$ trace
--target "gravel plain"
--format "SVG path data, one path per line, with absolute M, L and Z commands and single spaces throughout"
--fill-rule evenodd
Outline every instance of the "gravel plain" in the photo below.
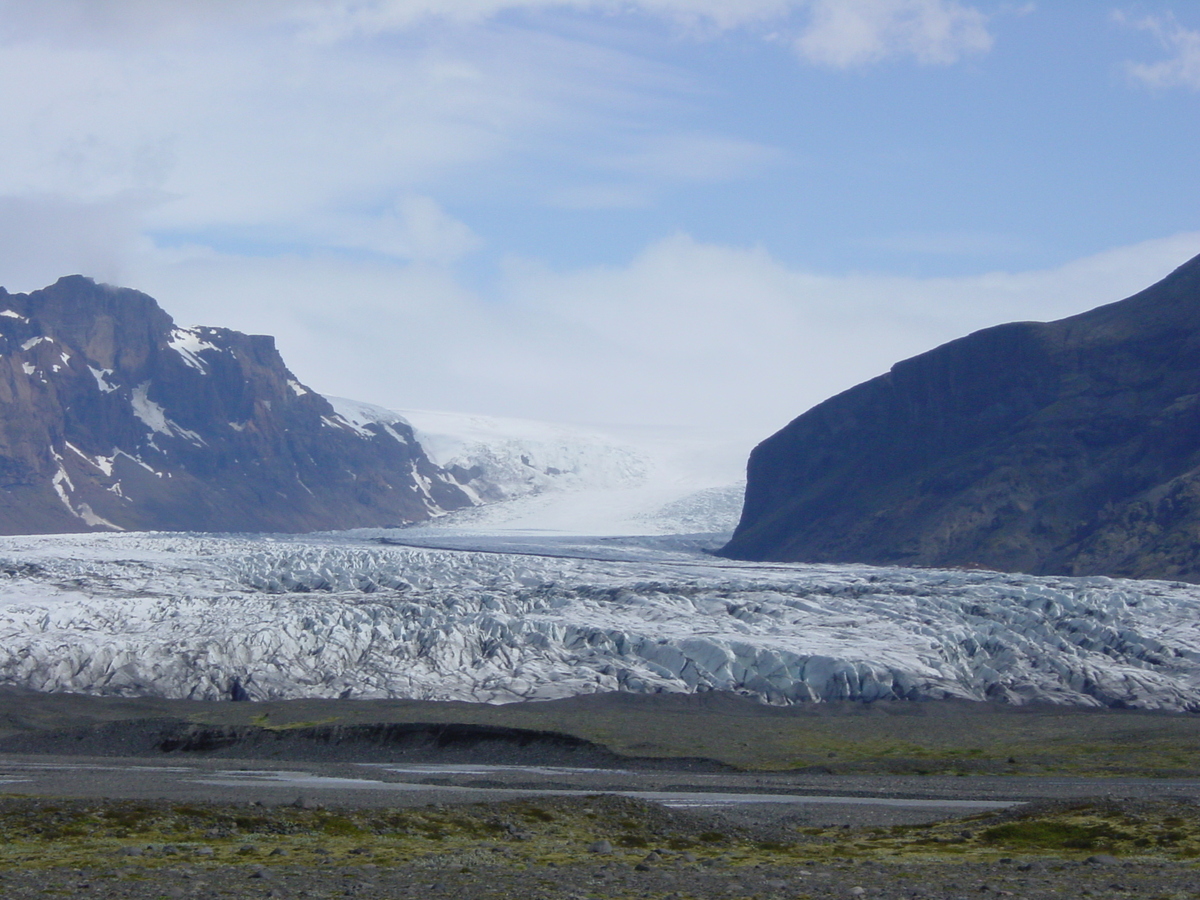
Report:
M 1192 898 L 1200 895 L 1200 875 L 1195 866 L 1170 863 L 1106 865 L 1071 862 L 1017 862 L 1002 864 L 972 863 L 852 864 L 833 866 L 762 866 L 753 869 L 687 866 L 668 862 L 637 869 L 626 864 L 598 864 L 558 867 L 534 866 L 519 868 L 480 865 L 468 872 L 433 866 L 380 867 L 375 865 L 314 867 L 168 867 L 149 875 L 138 869 L 59 869 L 0 873 L 0 893 L 12 900 L 58 895 L 135 900 L 223 897 L 236 898 L 285 897 L 308 898 L 451 898 L 465 900 L 571 900 L 631 898 L 722 900 L 745 898 L 928 898 L 1009 897 L 1030 898 L 1105 897 Z
M 690 708 L 677 701 L 618 700 L 526 709 L 399 706 L 392 724 L 505 715 L 473 726 L 371 726 L 375 704 L 300 705 L 285 719 L 283 707 L 252 704 L 200 706 L 182 733 L 172 705 L 147 720 L 147 702 L 17 693 L 0 698 L 8 751 L 0 755 L 0 858 L 0 898 L 447 898 L 513 900 L 790 900 L 821 898 L 1200 898 L 1200 779 L 1195 778 L 1190 720 L 1141 714 L 978 713 L 949 706 L 914 710 L 938 751 L 906 762 L 857 740 L 910 716 L 863 709 L 792 713 L 731 704 Z M 654 723 L 685 749 L 691 732 L 713 731 L 729 744 L 786 723 L 800 737 L 845 727 L 838 760 L 860 745 L 864 756 L 852 766 L 804 766 L 787 770 L 737 765 L 665 755 L 638 759 L 578 737 L 586 724 L 615 723 L 625 745 Z M 971 757 L 989 723 L 1060 754 L 1061 768 Z M 767 795 L 772 802 L 723 802 L 721 794 Z M 274 723 L 255 732 L 229 714 Z M 350 720 L 345 726 L 315 726 L 337 712 Z
M 884 827 L 811 826 L 785 814 L 768 821 L 736 822 L 717 811 L 680 811 L 628 797 L 600 794 L 402 808 L 329 808 L 305 798 L 285 805 L 185 803 L 176 801 L 60 800 L 12 796 L 0 797 L 0 896 L 11 899 L 59 896 L 110 898 L 419 897 L 510 900 L 644 898 L 648 900 L 814 898 L 1107 897 L 1192 898 L 1200 895 L 1200 806 L 1190 800 L 1078 800 L 1032 803 L 935 823 Z

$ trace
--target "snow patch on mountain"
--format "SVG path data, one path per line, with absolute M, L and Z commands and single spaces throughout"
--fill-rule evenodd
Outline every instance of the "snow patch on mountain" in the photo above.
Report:
M 118 390 L 118 386 L 107 382 L 108 377 L 113 375 L 113 370 L 99 368 L 89 365 L 88 367 L 95 379 L 99 390 L 104 393 L 109 393 Z
M 0 538 L 0 681 L 40 690 L 217 699 L 236 678 L 256 697 L 388 697 L 503 702 L 618 690 L 631 692 L 729 690 L 778 705 L 804 701 L 961 698 L 1200 711 L 1200 588 L 1184 584 L 855 566 L 761 565 L 712 558 L 688 538 L 631 538 L 595 541 L 458 538 L 459 549 L 384 545 L 409 531 L 295 537 L 243 538 L 172 534 L 109 534 Z
M 220 348 L 215 344 L 205 340 L 202 336 L 204 329 L 197 327 L 186 328 L 176 327 L 171 332 L 167 345 L 182 358 L 185 364 L 205 375 L 209 374 L 209 368 L 200 355 L 203 351 L 210 351 L 220 352 Z
M 167 417 L 163 407 L 148 397 L 150 382 L 144 382 L 133 389 L 130 401 L 134 415 L 146 425 L 152 433 L 181 437 L 198 446 L 202 446 L 206 443 L 196 432 L 182 427 Z
M 338 416 L 347 426 L 364 437 L 373 437 L 374 433 L 366 426 L 377 426 L 379 431 L 401 444 L 407 444 L 409 440 L 392 426 L 409 424 L 403 415 L 385 408 L 345 398 L 326 396 L 325 399 L 330 402 Z M 439 463 L 426 449 L 426 454 L 435 465 Z

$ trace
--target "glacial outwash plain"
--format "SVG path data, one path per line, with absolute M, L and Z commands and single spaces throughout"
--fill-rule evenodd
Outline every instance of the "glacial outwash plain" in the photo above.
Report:
M 898 497 L 906 487 L 838 486 L 846 468 L 824 449 L 772 483 L 782 445 L 831 416 L 852 432 L 871 417 L 838 412 L 869 393 L 873 404 L 930 362 L 915 361 L 800 418 L 752 456 L 746 510 L 736 472 L 696 463 L 714 448 L 621 438 L 526 422 L 389 410 L 320 395 L 295 381 L 268 340 L 217 329 L 179 329 L 147 296 L 72 278 L 12 301 L 0 331 L 16 361 L 0 369 L 0 397 L 24 429 L 9 435 L 12 521 L 31 515 L 59 533 L 0 536 L 0 896 L 202 897 L 690 898 L 1200 896 L 1200 592 L 1187 559 L 1193 460 L 1181 451 L 1200 407 L 1175 399 L 1153 422 L 1175 437 L 1151 442 L 1164 459 L 1119 483 L 1108 478 L 1136 448 L 1133 421 L 1074 411 L 1055 384 L 1081 390 L 1093 406 L 1102 393 L 1054 364 L 1090 359 L 1053 329 L 1127 360 L 1141 357 L 1120 343 L 1126 318 L 1172 331 L 1200 301 L 1194 261 L 1155 289 L 1075 322 L 1001 331 L 1047 350 L 1036 374 L 1047 408 L 1027 411 L 1032 436 L 1014 452 L 1093 473 L 1092 487 L 1066 494 L 1048 473 L 1009 461 L 937 506 L 931 479 L 912 500 L 937 521 L 925 546 L 950 547 L 987 532 L 986 546 L 1035 550 L 1032 535 L 1060 540 L 1050 517 L 1102 501 L 1103 539 L 1076 527 L 1088 573 L 1075 572 L 1061 554 L 951 559 L 858 554 L 850 540 L 904 516 L 868 510 L 862 497 Z M 781 534 L 816 495 L 847 498 L 821 535 L 841 549 L 796 562 L 815 526 L 750 559 L 731 558 L 757 536 Z M 1156 399 L 1181 390 L 1188 369 L 1177 364 L 1159 380 L 1134 372 Z M 1113 522 L 1140 523 L 1108 570 L 1093 548 L 1113 545 Z M 1109 422 L 1110 449 L 1096 430 L 1047 436 L 1059 420 Z M 1013 483 L 1022 493 L 991 516 L 973 499 Z M 971 472 L 988 467 L 982 443 L 969 451 Z M 1175 340 L 1183 360 L 1200 330 Z M 338 476 L 325 486 L 314 481 L 331 464 Z

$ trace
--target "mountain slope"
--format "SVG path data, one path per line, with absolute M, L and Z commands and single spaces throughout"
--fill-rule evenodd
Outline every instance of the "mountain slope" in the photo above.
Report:
M 408 523 L 472 504 L 453 478 L 428 460 L 407 427 L 355 426 L 341 418 L 324 398 L 300 384 L 285 366 L 271 338 L 216 328 L 178 328 L 148 295 L 72 276 L 31 294 L 9 294 L 0 287 L 0 532 L 12 534 L 118 529 L 241 531 L 296 531 Z
M 1042 574 L 1107 574 L 1200 581 L 1200 256 L 1136 296 L 1054 323 L 1016 323 L 983 330 L 896 365 L 891 371 L 816 406 L 757 447 L 751 454 L 743 518 L 723 554 L 744 559 L 920 565 L 972 565 Z

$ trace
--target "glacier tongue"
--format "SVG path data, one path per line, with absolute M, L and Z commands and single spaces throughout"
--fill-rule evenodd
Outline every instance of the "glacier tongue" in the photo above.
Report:
M 641 692 L 731 690 L 777 704 L 819 700 L 951 697 L 1200 710 L 1200 587 L 1170 583 L 852 566 L 761 565 L 714 559 L 683 539 L 582 540 L 461 538 L 462 549 L 380 545 L 377 538 L 420 539 L 411 532 L 352 533 L 278 538 L 167 534 L 111 534 L 0 538 L 0 681 L 40 690 L 211 699 L 224 696 L 235 677 L 257 698 L 384 697 L 505 702 L 617 690 Z M 426 530 L 425 540 L 453 540 Z
M 440 517 L 439 526 L 485 534 L 504 532 L 611 535 L 676 533 L 682 531 L 732 531 L 738 522 L 744 490 L 745 458 L 759 437 L 697 430 L 612 427 L 603 430 L 509 418 L 418 410 L 394 410 L 329 395 L 328 399 L 346 425 L 368 436 L 375 425 L 387 431 L 397 422 L 413 427 L 417 441 L 433 462 L 448 470 L 478 505 Z

